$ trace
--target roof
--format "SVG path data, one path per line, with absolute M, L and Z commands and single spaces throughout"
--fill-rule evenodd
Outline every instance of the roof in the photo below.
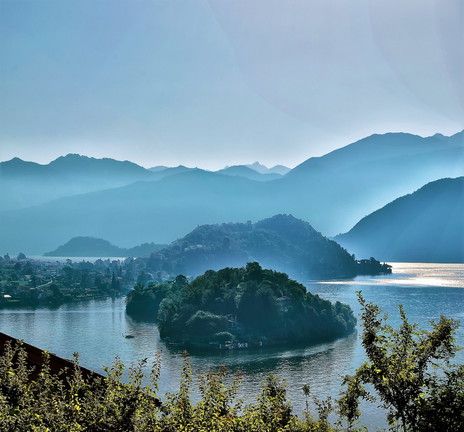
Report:
M 27 354 L 27 359 L 28 365 L 34 368 L 35 373 L 42 367 L 44 355 L 46 351 L 24 342 L 6 334 L 0 332 L 0 350 L 3 351 L 6 344 L 9 342 L 14 346 L 21 342 Z M 66 369 L 70 371 L 74 370 L 75 364 L 69 360 L 63 358 L 48 352 L 51 373 L 65 377 L 61 373 Z M 102 375 L 79 365 L 83 378 L 87 379 L 98 378 L 103 378 Z M 32 376 L 36 375 L 33 373 Z

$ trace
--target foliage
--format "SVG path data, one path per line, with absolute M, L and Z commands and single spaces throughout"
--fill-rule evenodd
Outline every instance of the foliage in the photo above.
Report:
M 464 430 L 464 367 L 451 364 L 451 359 L 456 352 L 457 348 L 454 342 L 454 335 L 457 325 L 454 321 L 442 316 L 438 322 L 433 322 L 431 331 L 422 331 L 408 321 L 404 310 L 400 306 L 400 312 L 402 323 L 398 329 L 391 328 L 380 315 L 380 311 L 378 307 L 365 301 L 359 293 L 359 299 L 363 309 L 362 320 L 364 326 L 362 340 L 368 360 L 353 375 L 345 378 L 346 390 L 340 401 L 341 411 L 348 419 L 351 426 L 359 416 L 359 398 L 369 399 L 373 398 L 363 385 L 369 384 L 379 398 L 383 406 L 388 412 L 388 422 L 396 431 L 398 427 L 405 431 L 453 431 Z
M 278 377 L 271 375 L 267 377 L 255 402 L 246 406 L 236 397 L 241 377 L 229 380 L 225 368 L 210 372 L 198 378 L 199 399 L 194 403 L 190 397 L 194 379 L 187 356 L 185 359 L 178 392 L 166 395 L 161 401 L 158 394 L 158 382 L 160 375 L 160 356 L 155 357 L 148 382 L 143 372 L 147 361 L 141 361 L 127 371 L 118 359 L 106 372 L 106 376 L 83 374 L 76 354 L 72 368 L 58 372 L 50 368 L 49 356 L 45 351 L 39 367 L 31 367 L 24 346 L 20 343 L 13 345 L 6 343 L 0 357 L 0 432 L 57 431 L 136 432 L 332 432 L 343 430 L 330 424 L 328 415 L 336 415 L 335 406 L 331 400 L 319 400 L 312 396 L 309 385 L 301 386 L 307 405 L 302 416 L 296 416 L 287 397 L 285 385 Z M 407 321 L 405 314 L 401 311 L 403 322 L 398 330 L 391 329 L 379 316 L 380 310 L 375 306 L 367 303 L 361 298 L 364 326 L 363 343 L 368 359 L 354 375 L 345 379 L 346 391 L 338 402 L 339 425 L 347 419 L 350 431 L 354 430 L 353 423 L 360 416 L 358 399 L 371 397 L 363 385 L 370 384 L 389 412 L 391 429 L 407 431 L 463 431 L 464 374 L 462 366 L 451 366 L 448 361 L 456 349 L 453 342 L 455 323 L 443 317 L 428 331 L 420 331 Z
M 353 331 L 356 321 L 349 307 L 338 302 L 333 304 L 307 292 L 304 286 L 288 278 L 286 274 L 263 269 L 258 263 L 250 263 L 244 268 L 226 268 L 219 271 L 208 271 L 191 282 L 180 276 L 173 281 L 149 285 L 145 287 L 137 286 L 127 297 L 127 312 L 133 316 L 141 318 L 151 317 L 157 321 L 161 337 L 186 344 L 218 347 L 225 341 L 233 341 L 254 345 L 301 343 L 308 343 L 331 339 L 345 335 Z
M 28 258 L 21 253 L 16 259 L 8 256 L 0 257 L 0 307 L 29 306 L 54 306 L 73 301 L 120 296 L 129 290 L 145 268 L 145 262 L 140 260 L 127 259 L 123 261 L 98 260 L 92 263 L 87 261 L 75 262 L 69 260 L 65 262 L 36 260 Z M 149 280 L 153 280 L 153 275 L 148 275 Z
M 201 225 L 187 235 L 161 250 L 152 254 L 148 261 L 148 267 L 155 271 L 162 271 L 171 275 L 184 274 L 191 276 L 197 276 L 210 269 L 218 269 L 232 266 L 237 267 L 242 266 L 251 261 L 258 261 L 262 266 L 286 273 L 299 280 L 329 278 L 350 277 L 360 274 L 378 274 L 391 272 L 390 266 L 380 263 L 374 259 L 358 261 L 337 243 L 323 236 L 308 223 L 291 216 L 282 214 L 254 223 L 233 223 L 217 225 Z
M 236 378 L 229 386 L 225 384 L 226 371 L 211 372 L 201 377 L 199 382 L 200 400 L 195 404 L 190 399 L 192 376 L 188 360 L 185 361 L 179 389 L 176 393 L 167 395 L 162 403 L 157 396 L 157 386 L 160 370 L 159 356 L 153 363 L 149 385 L 143 385 L 143 368 L 146 362 L 141 362 L 128 370 L 128 383 L 121 382 L 124 371 L 123 363 L 116 361 L 107 371 L 106 377 L 85 378 L 78 367 L 77 359 L 73 370 L 62 371 L 58 376 L 50 371 L 48 357 L 45 352 L 40 370 L 33 371 L 28 365 L 26 352 L 20 343 L 15 347 L 7 343 L 0 359 L 0 428 L 2 432 L 56 431 L 129 432 L 203 432 L 328 432 L 332 430 L 324 419 L 313 418 L 308 411 L 303 419 L 293 414 L 283 383 L 275 377 L 268 378 L 256 403 L 245 407 L 236 397 L 239 382 Z

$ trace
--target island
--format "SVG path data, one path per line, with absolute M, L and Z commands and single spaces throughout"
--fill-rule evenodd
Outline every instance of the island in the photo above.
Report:
M 169 282 L 149 284 L 145 286 L 139 284 L 127 296 L 126 313 L 135 319 L 150 319 L 156 321 L 162 339 L 185 347 L 218 349 L 259 347 L 279 345 L 310 344 L 333 340 L 347 335 L 354 331 L 356 320 L 350 307 L 338 302 L 334 304 L 308 292 L 303 285 L 289 278 L 286 274 L 262 268 L 258 263 L 252 262 L 241 268 L 225 268 L 218 271 L 211 270 L 189 282 L 185 276 L 179 276 Z

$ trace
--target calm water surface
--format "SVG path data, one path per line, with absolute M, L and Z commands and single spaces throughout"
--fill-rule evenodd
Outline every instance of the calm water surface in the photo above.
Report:
M 162 366 L 159 390 L 163 393 L 177 389 L 183 354 L 166 346 L 160 339 L 155 325 L 135 322 L 125 315 L 124 299 L 118 299 L 61 306 L 56 309 L 36 309 L 0 310 L 0 331 L 21 339 L 64 357 L 71 357 L 73 352 L 79 352 L 84 366 L 100 371 L 117 356 L 127 364 L 146 358 L 153 359 L 156 352 L 161 352 Z M 222 352 L 218 354 L 192 354 L 191 359 L 193 372 L 197 375 L 222 365 L 233 371 L 241 372 L 243 378 L 240 397 L 246 401 L 253 401 L 265 376 L 272 372 L 284 378 L 287 383 L 289 397 L 298 411 L 305 408 L 301 388 L 304 383 L 309 383 L 315 395 L 338 397 L 342 377 L 354 371 L 364 359 L 359 333 L 332 343 L 301 349 Z M 362 291 L 366 299 L 379 305 L 389 316 L 392 324 L 399 324 L 397 306 L 402 304 L 411 320 L 425 326 L 443 314 L 458 320 L 464 324 L 464 264 L 443 264 L 393 263 L 393 274 L 388 276 L 360 277 L 350 280 L 323 282 L 309 282 L 305 285 L 312 292 L 332 301 L 336 300 L 349 304 L 358 316 L 359 308 L 356 298 L 356 291 Z M 375 405 L 365 405 L 363 423 L 377 430 L 383 423 L 383 415 Z M 459 344 L 464 346 L 464 326 L 460 326 L 457 337 Z M 459 362 L 464 362 L 464 351 L 456 357 Z M 133 339 L 124 338 L 125 334 L 135 335 Z

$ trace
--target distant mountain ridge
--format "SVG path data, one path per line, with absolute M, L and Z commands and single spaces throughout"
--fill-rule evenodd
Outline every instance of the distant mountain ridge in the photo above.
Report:
M 310 158 L 279 179 L 263 182 L 194 169 L 161 178 L 156 181 L 145 180 L 114 188 L 62 198 L 34 207 L 0 213 L 0 249 L 6 252 L 40 253 L 51 249 L 73 237 L 83 234 L 108 240 L 124 247 L 143 242 L 147 237 L 159 243 L 168 243 L 189 232 L 198 225 L 220 223 L 226 220 L 255 221 L 280 213 L 290 213 L 298 218 L 311 221 L 311 225 L 328 236 L 349 230 L 357 221 L 400 196 L 410 193 L 427 183 L 445 177 L 458 177 L 464 175 L 464 134 L 461 132 L 449 137 L 438 135 L 425 138 L 410 134 L 396 133 L 370 136 L 319 158 Z M 32 196 L 40 195 L 40 191 L 31 186 Z M 14 189 L 6 188 L 8 194 L 14 193 Z
M 157 174 L 158 178 L 161 178 L 166 176 L 169 175 L 177 174 L 190 171 L 195 169 L 197 168 L 193 168 L 187 167 L 183 165 L 179 165 L 175 167 L 158 166 L 150 168 L 149 167 L 149 171 L 150 171 Z
M 152 173 L 137 164 L 127 161 L 119 161 L 107 158 L 99 159 L 73 154 L 60 157 L 45 165 L 24 161 L 18 158 L 0 163 L 0 186 L 2 193 L 0 197 L 0 210 L 6 210 L 13 209 L 41 204 L 54 199 L 67 196 L 124 186 L 138 181 L 152 179 Z
M 75 174 L 69 170 L 77 169 L 80 174 L 96 174 L 100 175 L 102 171 L 106 174 L 115 173 L 122 175 L 128 175 L 132 174 L 147 175 L 146 169 L 130 161 L 120 161 L 109 158 L 104 158 L 100 159 L 76 154 L 68 154 L 65 156 L 61 156 L 47 164 L 41 164 L 33 162 L 25 161 L 17 157 L 5 162 L 0 162 L 0 175 L 2 179 L 10 177 L 29 175 L 38 177 L 47 175 L 48 176 L 62 172 L 68 175 Z
M 106 240 L 90 237 L 81 236 L 73 238 L 63 245 L 52 251 L 45 253 L 44 256 L 53 257 L 148 257 L 154 252 L 162 249 L 166 245 L 159 245 L 152 243 L 146 243 L 130 248 L 121 248 L 112 244 Z
M 17 157 L 4 162 L 0 162 L 0 190 L 2 194 L 0 198 L 0 212 L 4 210 L 14 210 L 48 202 L 58 198 L 125 186 L 140 181 L 156 181 L 174 175 L 201 169 L 192 168 L 181 165 L 175 167 L 157 166 L 147 169 L 129 161 L 121 161 L 109 158 L 95 158 L 77 154 L 69 154 L 59 157 L 47 164 L 25 161 Z M 243 166 L 230 167 L 219 171 L 222 174 L 247 178 L 258 181 L 272 180 L 281 177 L 257 162 L 258 167 L 262 167 L 267 171 L 263 175 L 254 169 Z
M 367 216 L 357 223 L 350 231 L 335 238 L 340 243 L 354 252 L 359 256 L 375 256 L 386 261 L 439 262 L 464 262 L 464 176 L 454 179 L 446 178 L 429 183 L 413 193 L 397 199 Z
M 255 162 L 251 164 L 243 165 L 261 174 L 275 174 L 284 175 L 288 173 L 291 169 L 283 165 L 276 165 L 272 167 L 268 168 L 268 167 L 256 161 L 257 162 Z
M 258 181 L 268 181 L 277 179 L 282 177 L 282 175 L 275 173 L 268 172 L 262 173 L 258 172 L 253 169 L 243 165 L 235 165 L 237 166 L 232 166 L 216 171 L 216 173 L 232 176 L 236 176 Z
M 165 272 L 173 276 L 180 274 L 196 276 L 210 269 L 217 270 L 224 267 L 242 266 L 251 261 L 258 261 L 262 266 L 287 273 L 301 280 L 326 278 L 350 277 L 359 274 L 375 274 L 388 271 L 388 267 L 383 267 L 374 261 L 361 263 L 335 242 L 324 237 L 309 224 L 290 215 L 281 214 L 254 223 L 232 223 L 213 225 L 203 225 L 196 228 L 184 237 L 177 240 L 165 248 L 153 253 L 148 260 L 148 266 L 151 270 Z

